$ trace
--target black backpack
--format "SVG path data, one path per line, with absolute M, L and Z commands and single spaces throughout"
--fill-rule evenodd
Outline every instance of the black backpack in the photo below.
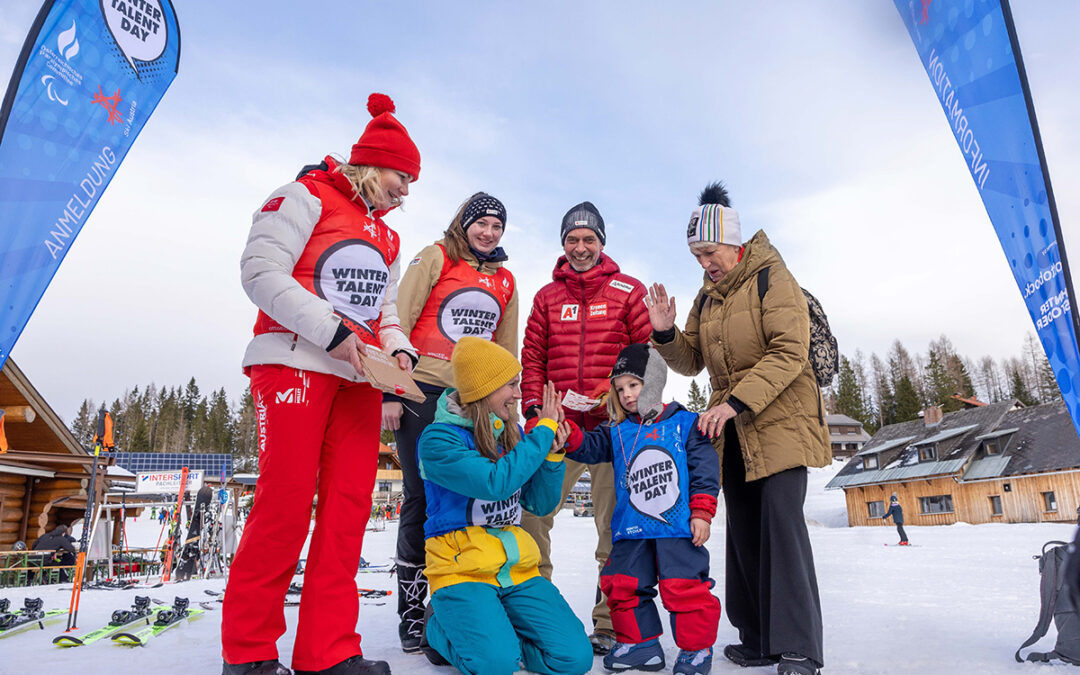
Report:
M 1031 636 L 1020 646 L 1015 655 L 1016 662 L 1025 662 L 1019 652 L 1035 643 L 1047 633 L 1052 618 L 1058 634 L 1053 651 L 1047 652 L 1030 652 L 1025 659 L 1031 662 L 1047 662 L 1055 658 L 1074 665 L 1080 665 L 1080 619 L 1070 586 L 1067 582 L 1069 575 L 1066 571 L 1070 546 L 1060 541 L 1050 541 L 1043 545 L 1042 554 L 1034 557 L 1038 561 L 1041 579 L 1040 584 L 1041 607 L 1038 622 Z M 1054 545 L 1048 552 L 1047 547 Z
M 818 385 L 823 388 L 830 386 L 839 369 L 839 354 L 837 341 L 830 328 L 827 317 L 819 301 L 808 290 L 802 288 L 808 306 L 810 321 L 810 340 L 809 357 Z M 764 297 L 769 288 L 769 267 L 765 267 L 757 274 L 759 302 L 763 302 Z

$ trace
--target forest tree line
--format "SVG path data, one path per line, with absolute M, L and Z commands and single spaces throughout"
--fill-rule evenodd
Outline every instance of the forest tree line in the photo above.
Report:
M 964 405 L 956 396 L 988 403 L 1015 399 L 1027 406 L 1058 401 L 1061 397 L 1051 366 L 1035 336 L 1029 333 L 1025 338 L 1021 355 L 996 360 L 986 355 L 976 360 L 957 353 L 950 340 L 944 335 L 930 343 L 926 353 L 912 353 L 897 339 L 883 358 L 874 352 L 867 357 L 860 349 L 849 355 L 841 354 L 839 374 L 823 393 L 828 412 L 846 415 L 861 422 L 871 435 L 883 426 L 917 419 L 922 411 L 931 406 L 939 406 L 947 413 L 962 409 Z M 688 394 L 688 409 L 704 410 L 708 394 L 693 381 Z
M 884 357 L 872 352 L 868 357 L 860 350 L 841 355 L 839 374 L 824 394 L 828 411 L 858 419 L 872 435 L 881 426 L 915 419 L 929 405 L 940 405 L 947 413 L 964 407 L 953 395 L 976 398 L 987 403 L 1016 399 L 1029 406 L 1061 399 L 1049 362 L 1034 335 L 1027 335 L 1020 355 L 999 360 L 986 356 L 975 360 L 957 353 L 947 336 L 931 341 L 926 353 L 912 353 L 897 339 Z M 257 418 L 250 390 L 245 390 L 239 401 L 230 402 L 224 388 L 203 395 L 193 377 L 184 387 L 136 386 L 106 406 L 114 422 L 114 436 L 118 451 L 132 452 L 232 453 L 236 473 L 257 470 Z M 87 447 L 91 446 L 99 403 L 85 398 L 70 428 L 78 441 Z M 686 403 L 689 410 L 704 411 L 710 393 L 692 380 Z M 384 443 L 393 437 L 384 431 Z

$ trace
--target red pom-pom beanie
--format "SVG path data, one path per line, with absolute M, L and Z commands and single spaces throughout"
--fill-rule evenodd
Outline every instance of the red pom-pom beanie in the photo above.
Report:
M 366 127 L 362 135 L 352 149 L 349 164 L 389 168 L 410 174 L 416 181 L 420 171 L 420 154 L 405 128 L 392 114 L 396 108 L 390 97 L 379 93 L 374 93 L 369 96 L 367 107 L 373 118 Z

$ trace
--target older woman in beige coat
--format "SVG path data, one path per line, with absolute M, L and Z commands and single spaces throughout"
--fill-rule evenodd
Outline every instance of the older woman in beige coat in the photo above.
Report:
M 723 489 L 727 514 L 726 573 L 726 607 L 730 621 L 739 631 L 740 643 L 725 646 L 724 656 L 743 667 L 777 664 L 779 674 L 814 675 L 823 665 L 821 610 L 811 547 L 803 515 L 808 466 L 826 466 L 831 458 L 820 389 L 809 361 L 810 321 L 805 297 L 777 251 L 761 231 L 742 244 L 739 220 L 721 183 L 707 186 L 691 219 L 687 237 L 692 253 L 706 272 L 703 285 L 691 307 L 684 331 L 675 327 L 675 299 L 655 283 L 647 300 L 653 329 L 652 341 L 673 371 L 692 377 L 707 368 L 712 390 L 708 410 L 699 417 L 699 429 L 711 437 L 721 458 Z

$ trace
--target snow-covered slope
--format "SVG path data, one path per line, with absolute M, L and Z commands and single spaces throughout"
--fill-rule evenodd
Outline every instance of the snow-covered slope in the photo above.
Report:
M 824 614 L 827 673 L 876 674 L 1033 673 L 1039 666 L 1014 663 L 1012 654 L 1034 626 L 1038 613 L 1038 571 L 1032 557 L 1047 540 L 1072 538 L 1072 526 L 1043 524 L 928 527 L 907 526 L 913 548 L 885 547 L 896 540 L 893 527 L 847 528 L 843 492 L 822 489 L 840 465 L 811 471 L 806 510 L 815 554 Z M 106 642 L 62 651 L 49 643 L 64 625 L 0 639 L 0 673 L 7 675 L 42 673 L 220 673 L 219 610 L 167 632 L 143 648 L 124 648 Z M 554 580 L 581 619 L 588 624 L 594 593 L 596 566 L 590 553 L 596 544 L 592 518 L 577 518 L 564 510 L 557 519 L 554 533 Z M 432 667 L 423 656 L 403 654 L 397 646 L 396 596 L 381 604 L 363 604 L 359 626 L 366 655 L 389 661 L 396 675 L 452 674 L 452 669 Z M 87 591 L 83 594 L 80 626 L 91 627 L 106 623 L 113 609 L 128 606 L 136 592 Z M 383 531 L 367 533 L 364 555 L 372 563 L 390 561 L 397 528 L 393 523 Z M 203 589 L 224 589 L 224 580 L 190 581 L 150 591 L 161 600 L 184 594 L 195 601 L 208 599 Z M 0 594 L 19 606 L 27 594 L 43 597 L 47 607 L 67 607 L 70 594 L 50 586 L 29 590 L 3 589 Z M 718 516 L 709 542 L 718 594 L 723 601 L 723 553 L 725 534 L 723 518 Z M 153 545 L 159 527 L 145 517 L 128 531 L 133 544 Z M 396 590 L 391 575 L 369 572 L 358 576 L 358 586 Z M 298 609 L 285 608 L 289 630 L 279 643 L 282 661 L 288 664 Z M 713 673 L 768 673 L 769 669 L 746 671 L 726 662 L 717 650 Z M 722 619 L 718 646 L 737 640 L 735 630 Z M 667 634 L 663 639 L 670 665 L 678 651 Z M 597 658 L 594 672 L 605 672 Z

